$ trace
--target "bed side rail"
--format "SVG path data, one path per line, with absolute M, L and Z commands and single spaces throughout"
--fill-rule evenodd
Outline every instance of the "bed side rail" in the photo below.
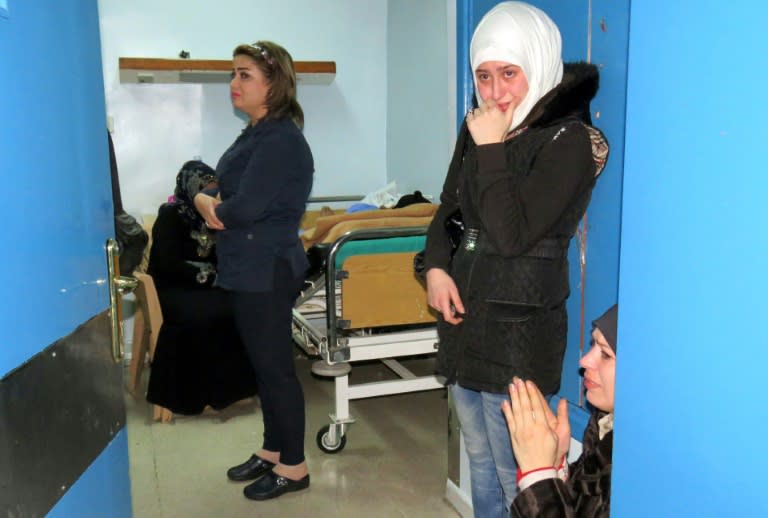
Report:
M 353 241 L 418 236 L 426 235 L 428 226 L 419 226 L 415 227 L 394 227 L 356 230 L 348 232 L 337 239 L 331 246 L 326 263 L 325 281 L 326 285 L 326 304 L 327 344 L 329 348 L 329 359 L 335 362 L 349 360 L 347 346 L 348 340 L 340 335 L 339 330 L 342 327 L 337 314 L 335 288 L 337 280 L 341 280 L 342 272 L 336 268 L 337 258 L 345 244 Z

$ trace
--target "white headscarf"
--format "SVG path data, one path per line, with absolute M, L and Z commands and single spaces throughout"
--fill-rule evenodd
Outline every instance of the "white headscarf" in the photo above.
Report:
M 506 1 L 498 4 L 483 17 L 474 32 L 470 46 L 470 63 L 478 102 L 482 105 L 483 101 L 477 89 L 475 71 L 483 63 L 490 61 L 500 61 L 510 63 L 521 67 L 528 82 L 529 88 L 527 95 L 515 110 L 510 130 L 518 126 L 542 97 L 559 84 L 562 79 L 563 71 L 561 35 L 557 26 L 543 11 L 526 3 L 517 1 Z

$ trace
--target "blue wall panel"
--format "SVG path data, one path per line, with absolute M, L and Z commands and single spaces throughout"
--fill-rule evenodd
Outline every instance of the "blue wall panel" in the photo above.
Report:
M 475 0 L 456 0 L 456 46 L 456 58 L 457 84 L 456 93 L 457 97 L 456 114 L 457 119 L 456 126 L 457 131 L 461 126 L 466 114 L 471 107 L 474 94 L 474 85 L 469 63 L 469 45 L 474 29 L 483 13 L 488 10 L 489 6 L 478 13 Z
M 0 270 L 0 284 L 5 295 L 0 302 L 0 328 L 13 330 L 0 348 L 0 377 L 92 316 L 105 309 L 107 305 L 104 242 L 113 232 L 112 210 L 97 5 L 96 1 L 17 1 L 9 6 L 10 17 L 0 19 L 0 152 L 7 193 L 0 208 L 3 223 L 3 266 Z
M 629 1 L 592 0 L 590 31 L 584 36 L 592 43 L 580 60 L 590 59 L 600 70 L 600 89 L 591 106 L 593 124 L 603 131 L 610 143 L 610 153 L 607 165 L 597 183 L 587 212 L 586 225 L 581 224 L 578 238 L 573 241 L 570 256 L 572 294 L 568 304 L 569 316 L 568 348 L 564 365 L 561 393 L 572 402 L 583 402 L 578 363 L 583 349 L 588 350 L 590 342 L 591 321 L 616 301 L 618 291 L 624 134 Z M 582 244 L 586 258 L 583 286 L 579 264 Z M 582 293 L 583 297 L 583 323 L 582 318 Z
M 564 2 L 560 0 L 535 0 L 528 2 L 541 9 L 549 15 L 559 28 L 561 35 L 564 61 L 586 61 L 588 49 L 588 28 L 589 0 L 571 0 Z
M 110 444 L 82 475 L 48 514 L 48 518 L 128 518 L 132 517 L 128 461 L 128 451 L 127 432 L 124 427 Z
M 764 400 L 768 344 L 766 281 L 768 176 L 765 171 L 765 123 L 768 111 L 764 98 L 768 71 L 759 57 L 768 54 L 768 4 L 757 2 L 719 2 L 646 0 L 631 3 L 626 143 L 619 297 L 621 303 L 614 462 L 612 516 L 692 516 L 703 517 L 768 516 L 768 493 L 765 488 L 768 459 L 764 445 L 768 412 Z

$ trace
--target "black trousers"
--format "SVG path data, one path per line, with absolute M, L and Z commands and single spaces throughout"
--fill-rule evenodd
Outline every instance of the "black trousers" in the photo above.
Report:
M 288 261 L 276 259 L 272 290 L 268 292 L 252 292 L 230 291 L 230 298 L 238 330 L 256 374 L 259 395 L 263 414 L 264 432 L 263 450 L 280 452 L 280 462 L 287 465 L 295 465 L 304 461 L 305 406 L 303 391 L 295 371 L 291 330 L 292 308 L 303 279 L 294 278 Z

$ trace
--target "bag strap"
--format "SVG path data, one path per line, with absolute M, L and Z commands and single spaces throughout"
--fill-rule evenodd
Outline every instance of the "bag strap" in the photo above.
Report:
M 114 214 L 114 217 L 124 212 L 121 195 L 119 178 L 117 162 L 111 133 L 107 130 L 108 140 L 108 147 L 110 163 L 110 169 Z

